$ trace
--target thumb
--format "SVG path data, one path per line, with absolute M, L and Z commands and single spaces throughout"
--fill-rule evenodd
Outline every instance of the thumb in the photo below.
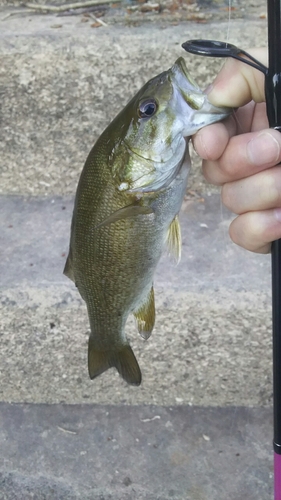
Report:
M 261 102 L 265 101 L 264 86 L 264 77 L 263 73 L 244 63 L 232 58 L 228 58 L 221 70 L 208 91 L 208 98 L 212 104 L 217 106 L 240 107 L 252 100 L 256 102 Z M 267 64 L 267 49 L 253 49 L 248 52 L 265 65 Z

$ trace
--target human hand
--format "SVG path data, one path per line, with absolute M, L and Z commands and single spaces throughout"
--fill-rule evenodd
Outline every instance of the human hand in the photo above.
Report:
M 238 215 L 231 224 L 229 230 L 230 236 L 235 243 L 249 250 L 260 253 L 266 253 L 270 251 L 272 241 L 281 238 L 281 166 L 276 166 L 281 160 L 281 135 L 278 131 L 268 128 L 264 91 L 264 77 L 262 73 L 239 61 L 232 59 L 228 59 L 213 84 L 208 94 L 209 99 L 214 105 L 239 107 L 235 115 L 220 123 L 211 125 L 202 129 L 193 136 L 193 143 L 197 152 L 203 159 L 203 172 L 206 179 L 211 183 L 222 186 L 222 200 L 225 206 Z M 266 64 L 267 49 L 251 50 L 251 55 Z

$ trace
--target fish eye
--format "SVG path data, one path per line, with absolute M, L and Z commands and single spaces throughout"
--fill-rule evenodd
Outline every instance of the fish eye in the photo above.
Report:
M 139 104 L 138 112 L 138 116 L 141 118 L 148 118 L 154 115 L 157 110 L 157 103 L 154 99 L 150 98 L 152 99 L 147 99 L 143 101 Z

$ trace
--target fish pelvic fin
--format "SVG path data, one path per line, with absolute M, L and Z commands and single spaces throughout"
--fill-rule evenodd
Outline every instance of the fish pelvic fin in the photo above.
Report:
M 136 319 L 137 323 L 138 330 L 141 336 L 146 340 L 150 337 L 155 323 L 155 311 L 154 290 L 152 286 L 146 300 L 138 310 L 133 312 Z
M 169 227 L 166 240 L 167 245 L 169 254 L 173 255 L 178 264 L 181 258 L 181 248 L 182 244 L 181 231 L 178 214 L 176 215 Z
M 139 386 L 142 378 L 141 371 L 138 363 L 131 347 L 127 344 L 119 350 L 113 350 L 103 351 L 97 349 L 94 340 L 90 335 L 88 347 L 88 365 L 89 375 L 92 380 L 111 367 L 115 367 L 124 380 L 129 384 Z
M 72 265 L 72 253 L 70 249 L 66 262 L 63 273 L 65 275 L 75 283 L 75 279 L 73 270 Z

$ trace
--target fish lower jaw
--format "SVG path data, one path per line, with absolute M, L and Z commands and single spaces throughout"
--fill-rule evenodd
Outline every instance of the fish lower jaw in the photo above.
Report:
M 189 138 L 199 130 L 206 126 L 210 125 L 217 122 L 221 121 L 230 115 L 225 113 L 219 114 L 206 114 L 202 113 L 197 115 L 199 116 L 195 116 L 193 122 L 192 120 L 192 125 L 188 124 L 184 130 L 183 134 L 185 138 Z

